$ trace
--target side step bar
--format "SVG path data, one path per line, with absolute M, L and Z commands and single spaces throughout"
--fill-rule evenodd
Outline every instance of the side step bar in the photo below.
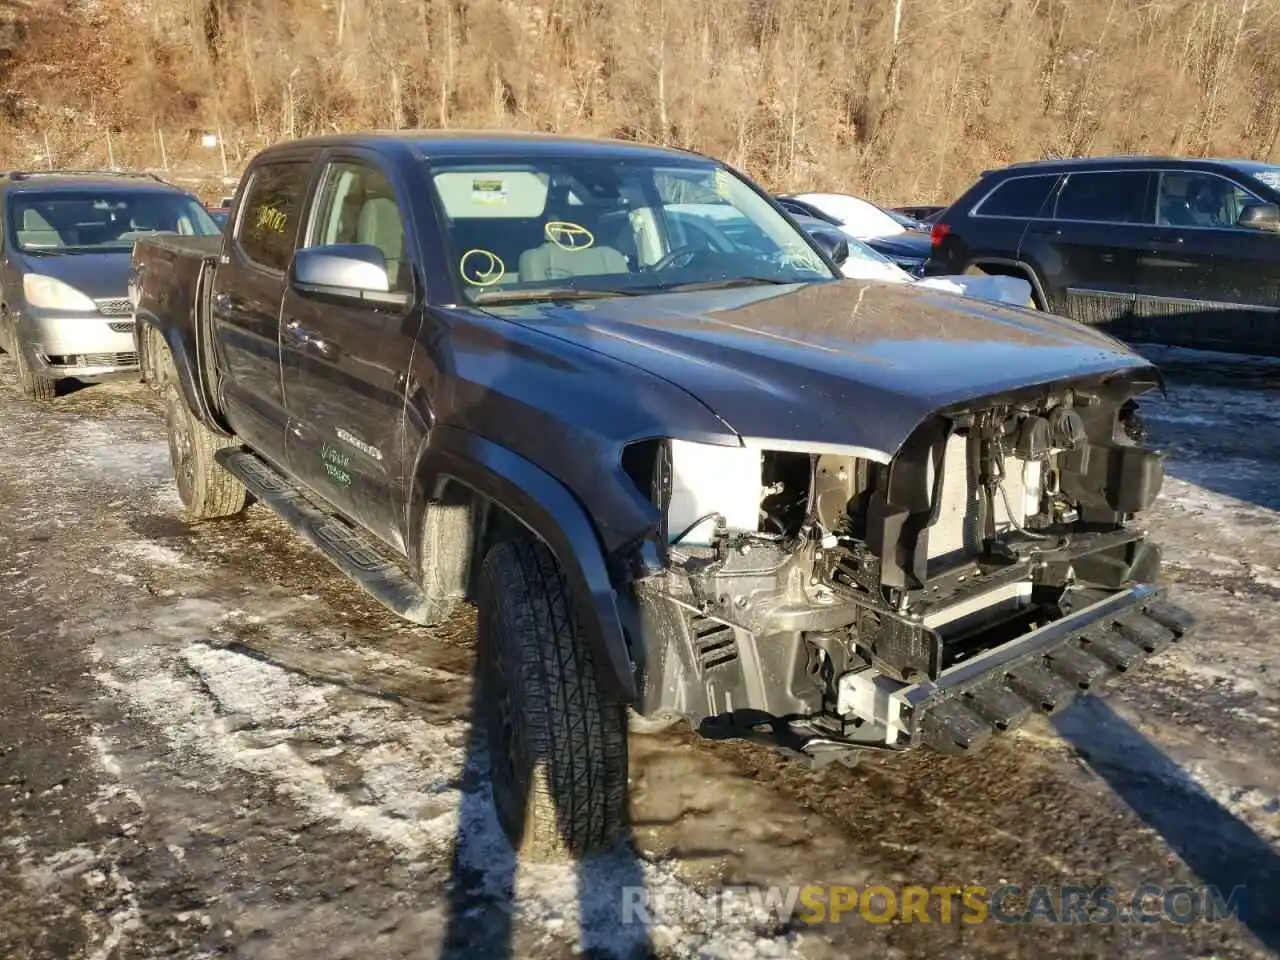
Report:
M 392 612 L 412 623 L 428 625 L 431 611 L 421 590 L 398 563 L 390 559 L 368 538 L 346 523 L 307 500 L 300 490 L 258 456 L 243 450 L 224 449 L 217 452 L 214 457 L 224 468 L 242 482 L 252 495 L 272 509 L 305 540 L 320 551 L 328 560 L 370 596 Z

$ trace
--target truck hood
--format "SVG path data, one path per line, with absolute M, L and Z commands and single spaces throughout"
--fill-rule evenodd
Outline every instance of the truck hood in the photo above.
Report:
M 488 307 L 492 315 L 611 357 L 657 375 L 697 398 L 743 439 L 784 444 L 834 445 L 861 448 L 876 459 L 889 459 L 929 414 L 951 405 L 1025 387 L 1146 368 L 1153 382 L 1158 375 L 1150 363 L 1116 340 L 1096 330 L 1059 317 L 912 286 L 853 280 L 578 301 Z
M 131 250 L 52 254 L 21 254 L 25 272 L 49 276 L 64 282 L 95 300 L 126 297 L 128 293 L 128 280 L 131 258 Z

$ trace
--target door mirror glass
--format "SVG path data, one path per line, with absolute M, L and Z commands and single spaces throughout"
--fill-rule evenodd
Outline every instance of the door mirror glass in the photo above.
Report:
M 391 292 L 385 256 L 378 247 L 366 244 L 336 244 L 301 249 L 295 254 L 290 271 L 291 284 L 299 291 L 304 293 L 387 304 L 403 304 L 408 302 L 408 294 Z
M 1245 206 L 1241 212 L 1237 222 L 1239 227 L 1280 233 L 1280 207 L 1272 203 L 1252 203 Z

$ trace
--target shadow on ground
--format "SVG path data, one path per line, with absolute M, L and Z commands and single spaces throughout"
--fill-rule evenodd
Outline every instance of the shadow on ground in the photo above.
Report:
M 1235 888 L 1240 888 L 1238 919 L 1269 949 L 1280 954 L 1280 906 L 1275 893 L 1280 890 L 1280 856 L 1266 840 L 1214 799 L 1184 770 L 1101 699 L 1085 696 L 1072 707 L 1052 719 L 1053 725 L 1083 760 L 1144 822 L 1154 829 L 1205 885 L 1217 888 L 1223 902 L 1229 901 Z M 1173 916 L 1186 916 L 1189 912 L 1185 899 L 1173 906 Z M 1156 899 L 1150 899 L 1148 911 L 1155 910 Z
M 612 851 L 589 857 L 575 864 L 520 864 L 506 842 L 498 821 L 489 784 L 489 755 L 486 741 L 487 705 L 477 657 L 469 722 L 461 806 L 448 888 L 449 910 L 442 960 L 509 960 L 526 955 L 519 940 L 519 910 L 524 906 L 540 909 L 529 898 L 517 896 L 517 882 L 549 893 L 554 886 L 574 884 L 579 913 L 576 956 L 604 960 L 638 960 L 652 956 L 649 929 L 642 920 L 644 913 L 624 908 L 637 902 L 646 883 L 629 829 Z
M 1142 417 L 1150 430 L 1150 442 L 1167 453 L 1166 474 L 1204 489 L 1270 510 L 1280 510 L 1280 486 L 1274 482 L 1274 464 L 1280 457 L 1280 359 L 1257 357 L 1139 344 L 1139 351 L 1158 366 L 1166 380 L 1167 396 L 1154 391 L 1139 400 Z

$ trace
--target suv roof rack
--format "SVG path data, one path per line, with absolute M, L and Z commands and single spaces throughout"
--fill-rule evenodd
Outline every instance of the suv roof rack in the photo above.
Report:
M 14 170 L 6 171 L 2 176 L 10 180 L 17 181 L 40 177 L 79 176 L 102 177 L 115 177 L 141 179 L 150 179 L 169 186 L 168 182 L 155 173 L 127 171 L 95 170 L 80 170 L 58 169 L 43 171 L 30 171 Z

